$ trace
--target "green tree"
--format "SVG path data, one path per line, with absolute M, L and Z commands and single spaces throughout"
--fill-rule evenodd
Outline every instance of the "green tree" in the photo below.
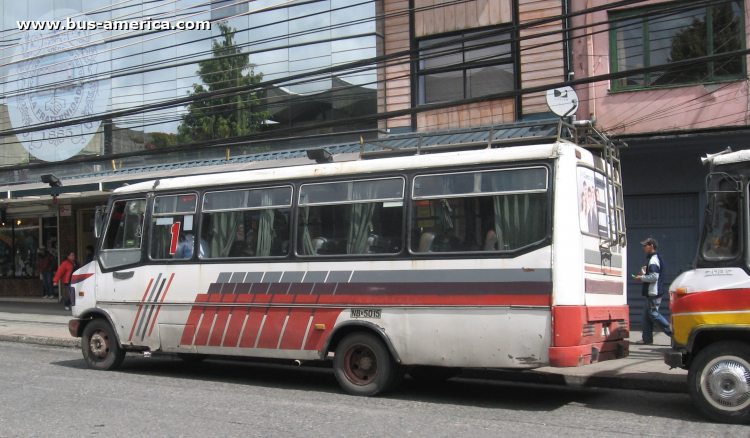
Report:
M 221 38 L 212 43 L 213 58 L 199 63 L 197 73 L 203 84 L 194 84 L 190 96 L 196 98 L 187 106 L 187 110 L 178 129 L 180 143 L 188 143 L 246 135 L 261 130 L 270 114 L 260 110 L 259 92 L 232 93 L 227 96 L 200 98 L 202 94 L 238 87 L 244 87 L 258 84 L 262 79 L 262 73 L 256 74 L 247 54 L 243 54 L 234 41 L 235 30 L 224 23 L 220 23 Z

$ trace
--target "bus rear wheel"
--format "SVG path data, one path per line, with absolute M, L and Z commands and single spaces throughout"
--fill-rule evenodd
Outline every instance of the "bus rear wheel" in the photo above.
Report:
M 384 344 L 372 334 L 362 332 L 348 335 L 340 342 L 335 351 L 333 367 L 337 380 L 344 390 L 352 395 L 365 396 L 371 396 L 379 394 L 389 389 L 398 376 L 398 368 Z
M 740 342 L 726 341 L 710 345 L 701 351 L 693 361 L 689 369 L 688 378 L 689 391 L 692 399 L 700 411 L 711 420 L 719 422 L 738 424 L 750 422 L 750 346 Z
M 99 370 L 113 370 L 120 366 L 124 359 L 126 352 L 119 344 L 114 330 L 109 323 L 101 319 L 96 319 L 87 324 L 83 332 L 81 344 L 84 358 L 89 367 Z

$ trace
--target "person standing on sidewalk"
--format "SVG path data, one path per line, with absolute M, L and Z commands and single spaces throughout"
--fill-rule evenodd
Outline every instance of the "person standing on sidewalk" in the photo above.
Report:
M 71 292 L 70 283 L 74 271 L 81 267 L 76 260 L 74 252 L 70 252 L 66 260 L 61 263 L 53 280 L 53 284 L 56 285 L 61 282 L 61 294 L 63 290 L 63 286 L 67 291 L 68 295 L 64 305 L 65 310 L 70 310 L 70 308 L 73 304 L 75 299 Z
M 642 317 L 642 340 L 636 342 L 636 344 L 653 344 L 653 327 L 655 322 L 668 336 L 672 337 L 673 333 L 667 320 L 664 316 L 659 313 L 659 309 L 665 289 L 664 284 L 664 277 L 665 269 L 663 261 L 657 251 L 658 243 L 654 238 L 650 237 L 640 243 L 642 246 L 647 258 L 647 265 L 642 269 L 642 273 L 634 278 L 635 280 L 643 282 L 642 295 L 645 299 Z
M 38 267 L 43 283 L 43 298 L 54 298 L 53 277 L 53 271 L 56 265 L 56 261 L 53 255 L 47 251 L 45 247 L 41 247 L 39 250 L 38 260 Z

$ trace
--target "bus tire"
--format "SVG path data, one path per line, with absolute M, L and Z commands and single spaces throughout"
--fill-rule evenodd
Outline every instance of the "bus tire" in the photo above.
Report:
M 120 366 L 124 359 L 126 352 L 119 344 L 114 330 L 108 322 L 102 319 L 95 319 L 87 324 L 82 335 L 81 345 L 84 358 L 89 367 L 99 370 L 113 370 Z
M 690 396 L 701 413 L 713 421 L 725 423 L 739 424 L 750 422 L 750 346 L 741 342 L 729 341 L 724 341 L 712 344 L 703 349 L 695 358 L 690 366 L 688 374 L 688 383 Z
M 390 389 L 398 376 L 398 368 L 385 345 L 376 337 L 370 333 L 358 332 L 347 335 L 338 345 L 335 351 L 333 363 L 334 372 L 338 382 L 344 390 L 350 394 L 360 396 L 373 396 Z

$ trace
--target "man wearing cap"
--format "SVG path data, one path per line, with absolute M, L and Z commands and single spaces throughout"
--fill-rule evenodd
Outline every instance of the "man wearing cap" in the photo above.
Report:
M 43 298 L 54 298 L 53 276 L 52 278 L 53 272 L 56 266 L 56 261 L 53 255 L 47 251 L 45 247 L 41 247 L 38 251 L 38 268 L 43 284 Z
M 657 251 L 658 243 L 654 238 L 650 237 L 640 243 L 642 246 L 647 258 L 647 265 L 642 269 L 642 273 L 634 278 L 635 280 L 643 282 L 642 294 L 645 298 L 644 307 L 642 318 L 642 340 L 636 342 L 636 344 L 653 344 L 653 327 L 655 322 L 668 336 L 672 337 L 673 333 L 666 318 L 659 313 L 659 309 L 662 298 L 665 291 L 664 286 L 664 263 Z

